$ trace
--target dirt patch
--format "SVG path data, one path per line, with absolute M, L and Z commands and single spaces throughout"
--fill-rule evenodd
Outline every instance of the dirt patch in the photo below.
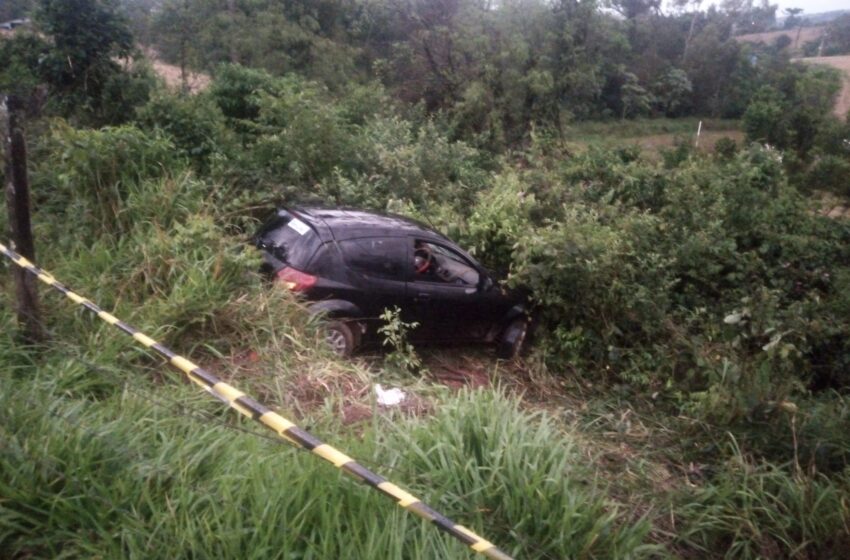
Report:
M 843 119 L 846 119 L 850 108 L 850 55 L 844 55 L 841 56 L 799 58 L 793 60 L 809 64 L 816 64 L 829 66 L 837 69 L 843 73 L 842 87 L 837 97 L 833 113 Z
M 446 351 L 423 356 L 430 378 L 435 382 L 457 390 L 468 387 L 473 389 L 492 386 L 490 372 L 494 370 L 494 359 L 483 356 L 478 356 L 474 351 L 469 353 L 458 352 L 454 353 Z
M 159 61 L 150 61 L 154 70 L 165 82 L 170 89 L 177 90 L 184 89 L 184 81 L 179 67 Z M 208 87 L 211 81 L 210 77 L 207 74 L 188 72 L 186 76 L 185 84 L 185 88 L 188 93 L 194 94 L 204 90 Z
M 783 36 L 787 36 L 791 41 L 789 48 L 793 51 L 799 52 L 805 43 L 819 40 L 824 34 L 826 30 L 825 26 L 815 26 L 813 27 L 808 27 L 742 35 L 734 37 L 735 41 L 746 43 L 760 43 L 768 45 L 774 44 L 776 40 Z
M 831 193 L 819 191 L 814 193 L 814 197 L 818 202 L 819 208 L 818 213 L 832 219 L 850 219 L 850 201 L 845 200 Z
M 160 59 L 155 51 L 151 49 L 144 49 L 145 55 L 149 61 L 155 73 L 165 81 L 167 87 L 173 90 L 181 90 L 185 89 L 188 93 L 194 94 L 202 91 L 209 87 L 211 79 L 208 74 L 186 71 L 184 87 L 184 77 L 179 66 L 173 65 L 165 62 Z

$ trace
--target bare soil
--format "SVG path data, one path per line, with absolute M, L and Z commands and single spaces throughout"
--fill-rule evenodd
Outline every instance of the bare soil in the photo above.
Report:
M 183 86 L 183 80 L 179 67 L 157 60 L 152 60 L 151 63 L 154 70 L 159 76 L 163 78 L 169 88 L 174 89 L 181 89 Z M 193 94 L 204 90 L 210 85 L 210 78 L 207 74 L 199 73 L 187 72 L 186 79 L 186 88 L 188 92 Z
M 850 219 L 850 202 L 831 193 L 821 192 L 814 192 L 814 198 L 818 201 L 819 209 L 819 213 L 824 216 L 834 219 Z
M 169 64 L 159 59 L 156 52 L 146 48 L 145 54 L 157 75 L 161 77 L 169 88 L 175 90 L 179 90 L 184 88 L 184 78 L 179 66 Z M 211 79 L 209 75 L 202 73 L 187 71 L 185 78 L 185 88 L 187 92 L 194 94 L 204 90 L 209 86 Z

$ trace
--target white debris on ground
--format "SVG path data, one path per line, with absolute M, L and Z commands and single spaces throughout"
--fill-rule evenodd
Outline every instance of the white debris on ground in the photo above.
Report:
M 385 406 L 395 406 L 402 402 L 407 396 L 400 388 L 391 388 L 387 390 L 384 390 L 381 384 L 375 384 L 374 389 L 378 404 Z

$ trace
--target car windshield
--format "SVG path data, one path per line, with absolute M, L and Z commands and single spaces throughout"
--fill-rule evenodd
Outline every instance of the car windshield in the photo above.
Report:
M 311 227 L 298 218 L 288 213 L 279 213 L 259 231 L 257 238 L 263 246 L 271 264 L 277 267 L 287 264 L 297 269 L 304 270 L 321 244 L 319 237 Z

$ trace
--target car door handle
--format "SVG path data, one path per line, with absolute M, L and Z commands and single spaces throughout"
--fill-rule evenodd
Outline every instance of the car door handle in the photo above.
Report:
M 431 295 L 426 293 L 418 293 L 416 297 L 417 302 L 418 301 L 428 301 L 431 299 Z

